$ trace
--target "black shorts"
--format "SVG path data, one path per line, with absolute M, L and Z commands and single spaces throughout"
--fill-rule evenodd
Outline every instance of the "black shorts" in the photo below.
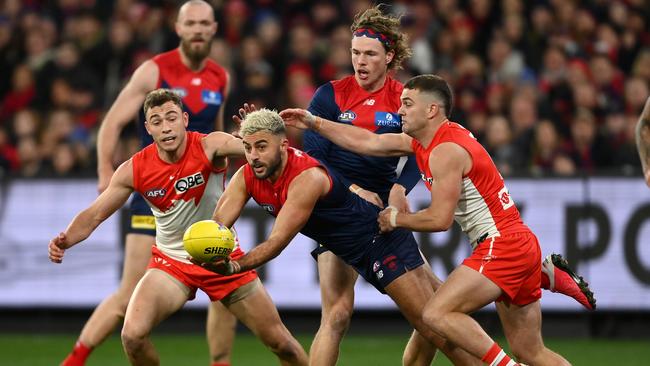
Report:
M 318 256 L 323 253 L 329 251 L 328 247 L 327 249 L 323 244 L 317 244 L 317 247 L 313 250 L 310 253 L 314 260 L 318 261 Z
M 151 209 L 143 197 L 138 192 L 134 192 L 131 199 L 129 210 L 129 215 L 127 229 L 127 234 L 130 233 L 143 234 L 152 236 L 156 236 L 155 218 L 152 213 Z

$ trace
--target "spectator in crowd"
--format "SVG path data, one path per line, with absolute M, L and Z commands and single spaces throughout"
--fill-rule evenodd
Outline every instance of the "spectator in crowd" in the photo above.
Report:
M 410 34 L 416 55 L 394 78 L 404 81 L 417 73 L 430 72 L 443 76 L 459 94 L 453 118 L 471 130 L 480 141 L 485 143 L 486 121 L 505 115 L 512 128 L 512 148 L 522 160 L 512 166 L 512 174 L 536 172 L 561 165 L 563 173 L 573 172 L 567 159 L 572 159 L 576 173 L 595 172 L 622 164 L 626 173 L 639 174 L 641 165 L 627 151 L 634 144 L 633 129 L 646 97 L 650 83 L 650 16 L 642 0 L 579 3 L 560 1 L 540 2 L 477 0 L 467 2 L 451 1 L 396 1 L 390 8 L 394 14 L 404 14 L 402 27 Z M 8 125 L 21 110 L 33 110 L 46 117 L 54 110 L 68 109 L 75 124 L 87 130 L 83 143 L 88 145 L 97 131 L 96 123 L 134 69 L 154 54 L 173 48 L 179 42 L 173 30 L 174 7 L 162 1 L 62 1 L 56 2 L 7 0 L 0 8 L 0 125 Z M 212 57 L 231 71 L 233 95 L 225 113 L 236 114 L 240 101 L 251 100 L 259 107 L 299 106 L 311 98 L 315 86 L 349 73 L 349 36 L 347 27 L 353 15 L 373 5 L 367 0 L 340 2 L 280 2 L 237 0 L 215 3 L 220 23 L 219 37 L 213 40 Z M 623 149 L 608 160 L 596 159 L 588 168 L 580 158 L 576 161 L 574 123 L 585 109 L 592 113 L 596 139 L 609 149 Z M 557 141 L 565 152 L 539 165 L 530 149 L 541 121 L 549 121 L 555 126 Z M 21 150 L 14 130 L 22 128 L 15 124 L 6 130 L 12 145 Z M 47 140 L 33 135 L 38 152 Z M 126 142 L 136 131 L 125 131 Z M 84 171 L 86 162 L 72 169 Z M 519 116 L 520 109 L 533 118 Z M 41 170 L 29 168 L 32 175 Z M 538 130 L 549 131 L 549 125 Z

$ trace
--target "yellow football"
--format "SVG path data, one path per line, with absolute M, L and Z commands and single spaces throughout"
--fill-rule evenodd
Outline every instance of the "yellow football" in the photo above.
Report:
M 235 240 L 232 231 L 227 227 L 212 220 L 204 220 L 193 223 L 185 232 L 183 238 L 184 247 L 191 257 L 200 262 L 212 262 L 219 258 L 228 257 L 232 251 L 235 245 Z

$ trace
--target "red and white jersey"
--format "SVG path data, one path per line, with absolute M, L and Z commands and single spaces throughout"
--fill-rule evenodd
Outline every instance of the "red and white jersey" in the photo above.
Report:
M 225 185 L 226 168 L 216 169 L 206 155 L 201 144 L 201 140 L 204 134 L 187 131 L 187 145 L 186 150 L 181 159 L 175 163 L 168 163 L 159 158 L 156 144 L 151 144 L 135 154 L 132 158 L 134 181 L 134 189 L 142 195 L 151 208 L 156 221 L 156 246 L 165 254 L 174 259 L 187 263 L 187 254 L 183 246 L 182 239 L 185 229 L 194 222 L 211 218 L 216 206 L 217 201 L 223 193 Z
M 455 219 L 469 238 L 472 246 L 476 246 L 476 240 L 484 236 L 490 237 L 513 233 L 530 231 L 521 219 L 519 212 L 506 187 L 503 179 L 486 150 L 472 135 L 470 131 L 456 123 L 448 121 L 442 123 L 429 146 L 425 148 L 416 139 L 412 139 L 412 147 L 425 184 L 430 191 L 433 180 L 429 165 L 429 159 L 432 150 L 441 143 L 451 142 L 461 146 L 468 152 L 472 160 L 472 169 L 463 177 L 461 194 L 455 210 Z

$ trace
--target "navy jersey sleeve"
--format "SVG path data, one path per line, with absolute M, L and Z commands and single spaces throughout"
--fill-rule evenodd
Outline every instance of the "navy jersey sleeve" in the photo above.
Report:
M 308 109 L 313 115 L 333 121 L 337 121 L 340 112 L 338 107 L 335 102 L 332 84 L 328 82 L 318 88 L 311 101 Z M 328 164 L 328 157 L 332 142 L 326 139 L 312 130 L 307 130 L 303 136 L 303 149 L 311 156 L 319 160 L 326 165 Z
M 404 166 L 396 183 L 401 185 L 406 188 L 406 192 L 407 194 L 413 189 L 420 179 L 421 175 L 420 174 L 415 155 L 411 154 L 408 158 Z

